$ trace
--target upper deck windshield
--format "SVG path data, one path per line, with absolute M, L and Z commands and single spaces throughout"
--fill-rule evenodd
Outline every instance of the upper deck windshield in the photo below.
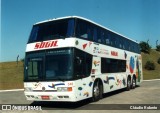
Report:
M 74 19 L 71 18 L 69 19 L 56 20 L 54 21 L 48 22 L 34 25 L 31 32 L 31 35 L 30 35 L 28 43 L 30 43 L 40 41 L 51 40 L 64 38 L 73 36 L 74 30 Z

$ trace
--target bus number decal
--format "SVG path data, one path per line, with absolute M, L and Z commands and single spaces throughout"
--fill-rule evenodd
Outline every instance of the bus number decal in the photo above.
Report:
M 69 82 L 68 85 L 69 86 L 73 86 L 73 82 Z

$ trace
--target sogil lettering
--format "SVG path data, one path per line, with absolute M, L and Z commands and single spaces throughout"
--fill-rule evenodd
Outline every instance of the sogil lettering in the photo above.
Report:
M 57 43 L 59 41 L 49 41 L 45 42 L 40 42 L 36 43 L 34 49 L 40 49 L 45 48 L 54 47 L 58 46 Z

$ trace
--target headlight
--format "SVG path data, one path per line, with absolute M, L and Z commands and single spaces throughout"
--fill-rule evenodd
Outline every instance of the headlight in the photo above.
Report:
M 29 91 L 28 92 L 32 91 L 32 88 L 30 87 L 25 87 L 25 91 Z
M 59 92 L 65 92 L 72 91 L 72 87 L 58 87 L 57 90 Z

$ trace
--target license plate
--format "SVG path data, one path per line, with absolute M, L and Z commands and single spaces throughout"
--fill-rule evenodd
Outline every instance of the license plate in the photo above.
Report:
M 41 96 L 42 100 L 49 100 L 50 99 L 49 96 Z

